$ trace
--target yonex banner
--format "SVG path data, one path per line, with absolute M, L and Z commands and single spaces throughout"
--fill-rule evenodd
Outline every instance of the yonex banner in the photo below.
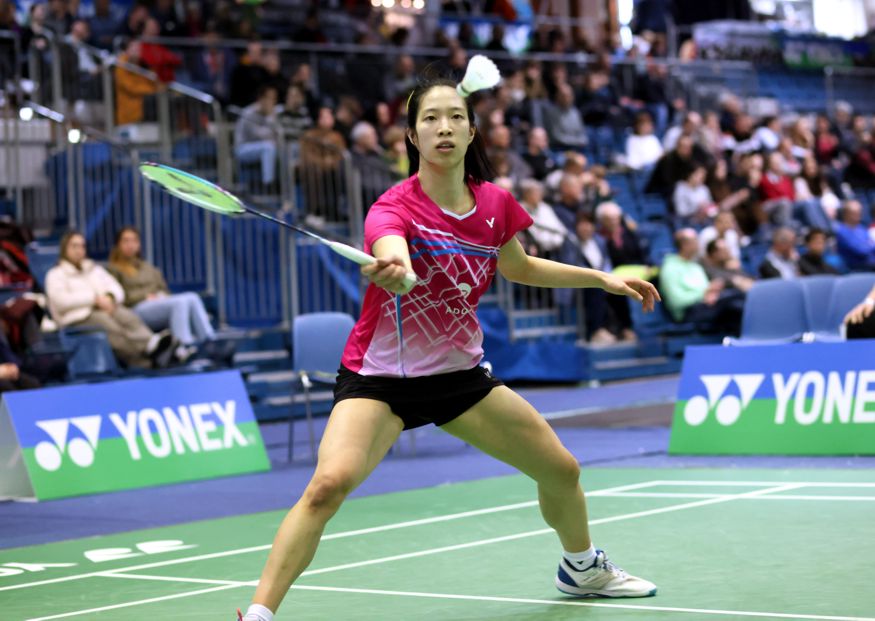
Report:
M 806 455 L 875 454 L 875 341 L 861 340 L 841 343 L 819 343 L 740 347 L 690 347 L 686 351 L 673 422 L 669 452 L 674 453 L 699 454 L 787 454 Z
M 160 378 L 137 379 L 5 393 L 0 411 L 0 496 L 55 498 L 221 476 L 269 469 L 269 463 L 242 379 L 236 370 Z

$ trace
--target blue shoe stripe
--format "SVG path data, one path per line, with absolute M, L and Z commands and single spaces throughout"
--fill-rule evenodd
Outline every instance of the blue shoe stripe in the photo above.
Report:
M 563 583 L 576 588 L 579 588 L 578 584 L 574 581 L 561 565 L 560 565 L 558 569 L 558 579 L 563 582 Z

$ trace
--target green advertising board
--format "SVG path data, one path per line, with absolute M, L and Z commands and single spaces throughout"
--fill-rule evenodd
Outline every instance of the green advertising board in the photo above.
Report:
M 237 370 L 159 378 L 148 378 L 5 393 L 0 410 L 0 496 L 49 499 L 266 470 L 271 466 L 243 382 Z
M 718 346 L 690 347 L 686 351 L 674 414 L 669 452 L 675 454 L 765 454 L 788 455 L 844 455 L 875 454 L 875 341 L 851 341 L 839 343 L 800 343 L 764 346 L 725 347 Z

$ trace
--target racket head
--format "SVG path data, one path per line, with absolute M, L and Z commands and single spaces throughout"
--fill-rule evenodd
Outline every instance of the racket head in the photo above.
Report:
M 178 198 L 213 212 L 225 215 L 233 215 L 245 213 L 246 209 L 241 201 L 235 196 L 210 181 L 175 168 L 161 164 L 147 162 L 139 165 L 139 169 L 142 175 L 151 181 L 161 186 L 165 191 Z

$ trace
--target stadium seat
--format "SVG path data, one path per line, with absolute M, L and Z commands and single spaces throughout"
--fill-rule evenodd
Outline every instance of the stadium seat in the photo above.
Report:
M 829 275 L 801 277 L 800 282 L 803 288 L 807 318 L 807 332 L 813 333 L 828 332 L 838 326 L 830 326 L 830 304 L 836 284 L 839 280 L 839 276 Z
M 335 312 L 321 312 L 296 316 L 293 322 L 292 333 L 293 369 L 296 373 L 303 389 L 307 422 L 313 460 L 316 460 L 316 442 L 313 421 L 310 390 L 315 382 L 322 384 L 333 384 L 346 342 L 355 323 L 354 318 L 350 314 Z M 288 461 L 292 461 L 294 441 L 294 414 L 290 412 L 289 430 Z
M 803 288 L 798 280 L 771 279 L 757 282 L 748 292 L 744 307 L 740 338 L 734 339 L 728 337 L 723 342 L 728 345 L 752 345 L 794 342 L 802 339 L 807 330 L 807 316 Z
M 41 291 L 45 291 L 45 278 L 49 270 L 58 262 L 59 252 L 59 248 L 55 246 L 47 246 L 34 242 L 27 245 L 25 249 L 31 272 L 37 285 Z
M 875 274 L 869 273 L 864 274 L 858 273 L 840 277 L 836 282 L 830 301 L 825 330 L 813 331 L 813 341 L 828 342 L 844 340 L 842 326 L 845 315 L 855 306 L 862 301 L 875 285 Z

